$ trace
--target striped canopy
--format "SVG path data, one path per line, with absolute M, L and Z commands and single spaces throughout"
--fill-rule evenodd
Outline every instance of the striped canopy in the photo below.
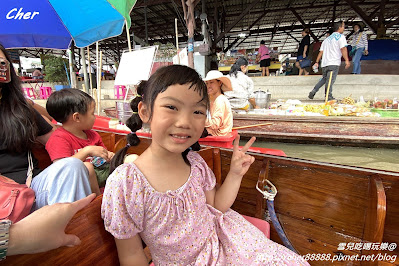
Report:
M 6 48 L 26 48 L 30 47 L 58 49 L 68 49 L 73 38 L 77 47 L 85 47 L 100 40 L 120 35 L 122 33 L 125 21 L 130 29 L 131 22 L 130 17 L 130 12 L 137 0 L 8 0 L 2 2 L 0 10 L 0 42 Z

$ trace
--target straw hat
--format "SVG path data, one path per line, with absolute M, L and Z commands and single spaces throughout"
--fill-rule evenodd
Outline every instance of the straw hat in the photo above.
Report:
M 229 91 L 233 91 L 230 79 L 226 76 L 224 76 L 220 71 L 214 70 L 210 70 L 212 71 L 209 71 L 203 81 L 207 81 L 212 80 L 214 79 L 219 80 L 222 82 L 222 86 L 221 88 L 223 92 Z

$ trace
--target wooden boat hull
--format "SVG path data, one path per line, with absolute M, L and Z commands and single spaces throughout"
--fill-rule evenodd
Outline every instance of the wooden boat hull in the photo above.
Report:
M 399 148 L 399 119 L 395 118 L 382 118 L 342 117 L 315 117 L 281 116 L 255 115 L 234 114 L 234 127 L 245 126 L 270 122 L 272 125 L 248 128 L 239 130 L 240 135 L 248 138 L 255 135 L 259 140 L 270 141 L 279 141 L 301 143 L 307 143 L 326 144 L 348 146 L 380 147 Z
M 285 157 L 252 153 L 256 160 L 243 178 L 239 192 L 232 208 L 242 214 L 264 219 L 266 207 L 265 199 L 255 188 L 258 182 L 261 188 L 265 178 L 269 180 L 279 189 L 275 201 L 275 210 L 288 238 L 301 255 L 311 254 L 350 255 L 368 255 L 385 254 L 395 256 L 396 262 L 388 261 L 383 262 L 394 264 L 398 263 L 399 248 L 393 251 L 383 250 L 338 250 L 339 243 L 396 243 L 399 237 L 399 173 L 339 165 Z M 7 263 L 16 265 L 23 264 L 91 265 L 97 262 L 106 265 L 113 265 L 117 263 L 117 252 L 111 235 L 104 230 L 100 214 L 101 198 L 97 198 L 93 203 L 78 213 L 67 227 L 67 232 L 76 234 L 82 239 L 82 245 L 71 248 L 60 248 L 56 250 L 34 255 L 15 256 L 7 258 Z M 223 182 L 229 170 L 232 149 L 205 148 L 199 152 L 214 172 L 219 184 Z M 116 150 L 126 145 L 125 136 L 107 132 L 99 132 L 109 150 Z M 139 146 L 130 148 L 128 152 L 140 154 L 150 145 L 151 139 L 143 138 Z M 271 240 L 282 243 L 272 225 L 271 225 Z M 337 264 L 348 265 L 361 265 L 360 261 L 346 261 Z M 312 260 L 311 265 L 325 265 L 331 262 Z M 361 264 L 377 264 L 365 261 Z M 45 158 L 39 157 L 39 161 L 44 162 Z M 44 156 L 39 154 L 36 149 L 35 156 Z

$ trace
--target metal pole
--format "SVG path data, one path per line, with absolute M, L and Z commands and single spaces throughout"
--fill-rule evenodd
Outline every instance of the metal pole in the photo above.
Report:
M 177 22 L 178 24 L 177 18 L 175 18 L 175 26 L 176 40 L 176 44 L 177 60 L 179 65 L 180 63 L 179 52 L 179 48 L 178 33 L 178 26 Z
M 101 109 L 101 84 L 102 76 L 101 78 L 102 70 L 102 51 L 100 51 L 100 58 L 99 65 L 97 67 L 99 70 L 99 76 L 98 83 L 97 87 L 98 87 L 97 93 L 98 97 L 97 114 L 100 115 Z
M 90 74 L 90 86 L 91 94 L 93 97 L 93 88 L 92 75 L 93 77 L 92 73 L 91 68 L 90 51 L 89 46 L 87 47 L 88 59 L 88 63 L 90 71 L 89 76 Z M 86 70 L 87 72 L 87 69 Z
M 145 1 L 145 8 L 144 12 L 145 26 L 145 42 L 148 43 L 148 27 L 147 23 L 148 25 L 147 20 L 147 7 L 146 2 L 148 1 Z
M 76 79 L 73 77 L 76 77 L 76 75 L 73 70 L 73 60 L 72 53 L 71 49 L 68 49 L 69 57 L 69 64 L 70 80 L 71 86 L 72 88 L 76 88 Z
M 129 52 L 131 52 L 131 45 L 130 36 L 130 32 L 128 26 L 127 21 L 124 22 L 126 22 L 126 26 L 127 40 L 128 44 Z
M 89 77 L 87 71 L 87 67 L 85 53 L 84 48 L 80 48 L 81 56 L 81 60 L 83 71 L 84 76 L 85 92 L 89 94 L 89 90 L 90 86 L 89 81 Z

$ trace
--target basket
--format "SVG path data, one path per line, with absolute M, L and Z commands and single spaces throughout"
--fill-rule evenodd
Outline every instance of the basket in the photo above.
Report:
M 380 114 L 381 117 L 399 117 L 399 109 L 384 109 L 374 108 L 370 111 Z
M 106 108 L 103 110 L 108 117 L 117 118 L 117 114 L 116 107 L 109 107 L 111 108 Z

